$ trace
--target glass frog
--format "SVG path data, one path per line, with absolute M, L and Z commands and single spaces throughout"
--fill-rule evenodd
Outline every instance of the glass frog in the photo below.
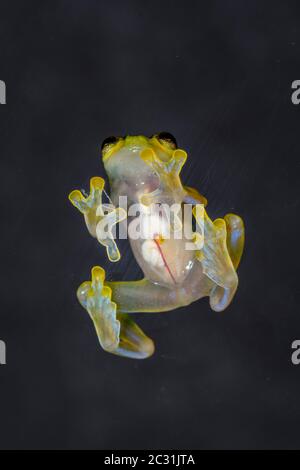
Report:
M 185 306 L 205 296 L 209 297 L 210 307 L 219 313 L 230 304 L 238 285 L 237 269 L 244 249 L 244 224 L 240 217 L 231 213 L 212 221 L 206 211 L 207 200 L 195 189 L 181 185 L 180 172 L 187 159 L 186 151 L 178 148 L 176 139 L 168 132 L 161 132 L 149 138 L 144 136 L 109 137 L 102 143 L 102 158 L 111 189 L 109 198 L 112 204 L 102 202 L 105 182 L 101 177 L 93 177 L 90 181 L 90 192 L 87 197 L 78 190 L 72 191 L 69 196 L 71 203 L 83 214 L 89 233 L 103 245 L 111 262 L 118 262 L 120 256 L 113 230 L 119 223 L 119 228 L 125 223 L 128 236 L 133 255 L 144 273 L 144 278 L 139 280 L 114 282 L 106 280 L 104 269 L 98 265 L 91 269 L 91 279 L 81 284 L 77 292 L 78 301 L 87 311 L 94 324 L 100 344 L 104 350 L 122 356 L 140 359 L 150 357 L 154 351 L 154 343 L 140 328 L 131 317 L 131 313 L 150 312 L 162 312 Z M 172 207 L 182 208 L 185 204 L 192 208 L 192 217 L 166 214 L 165 208 Z M 125 210 L 119 202 L 125 199 L 127 204 Z M 130 209 L 138 205 L 139 215 Z M 201 227 L 200 232 L 193 230 L 195 226 Z M 152 205 L 156 210 L 148 212 Z M 192 236 L 186 236 L 186 229 Z

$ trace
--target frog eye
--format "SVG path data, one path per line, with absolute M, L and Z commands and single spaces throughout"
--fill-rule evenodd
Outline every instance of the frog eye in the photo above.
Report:
M 102 151 L 106 146 L 114 144 L 119 140 L 118 138 L 114 136 L 111 136 L 107 138 L 102 142 L 101 149 Z
M 166 144 L 172 148 L 177 149 L 177 142 L 175 137 L 171 134 L 167 132 L 160 132 L 157 136 L 158 139 L 164 144 Z

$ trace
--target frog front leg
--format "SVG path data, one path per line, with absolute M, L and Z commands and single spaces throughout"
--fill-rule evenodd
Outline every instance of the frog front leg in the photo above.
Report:
M 90 193 L 88 197 L 86 197 L 78 190 L 73 190 L 68 197 L 71 202 L 84 216 L 85 222 L 89 232 L 94 237 L 96 237 L 101 244 L 106 247 L 107 254 L 111 262 L 119 261 L 120 257 L 120 254 L 113 236 L 113 226 L 126 218 L 128 213 L 122 208 L 116 208 L 110 204 L 102 204 L 102 195 L 105 183 L 102 177 L 93 177 L 90 181 Z

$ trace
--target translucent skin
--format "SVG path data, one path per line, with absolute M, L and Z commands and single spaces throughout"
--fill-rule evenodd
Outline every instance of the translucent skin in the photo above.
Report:
M 162 140 L 157 136 L 150 138 L 142 136 L 127 136 L 103 148 L 103 163 L 109 179 L 111 190 L 110 198 L 116 207 L 107 214 L 102 199 L 104 180 L 99 177 L 91 178 L 90 196 L 86 199 L 79 190 L 72 191 L 68 199 L 83 213 L 88 230 L 106 248 L 109 259 L 114 262 L 120 260 L 120 254 L 112 234 L 108 238 L 103 236 L 104 231 L 111 233 L 113 225 L 128 217 L 128 232 L 133 254 L 144 273 L 144 279 L 135 281 L 109 282 L 105 280 L 104 270 L 97 266 L 92 269 L 91 281 L 84 282 L 76 293 L 81 304 L 88 312 L 94 324 L 101 345 L 106 351 L 132 358 L 147 358 L 155 351 L 153 341 L 145 335 L 130 317 L 131 312 L 163 312 L 187 305 L 205 296 L 209 297 L 211 308 L 216 311 L 222 311 L 229 305 L 237 289 L 238 281 L 236 271 L 242 255 L 244 244 L 244 226 L 241 217 L 229 213 L 222 219 L 211 221 L 204 208 L 204 243 L 201 249 L 187 250 L 186 239 L 177 239 L 174 235 L 164 238 L 163 228 L 156 229 L 156 219 L 151 217 L 143 240 L 130 237 L 130 227 L 136 220 L 130 209 L 134 203 L 139 203 L 146 207 L 152 203 L 165 204 L 169 206 L 186 203 L 207 205 L 207 201 L 197 190 L 182 186 L 180 178 L 180 171 L 187 158 L 185 151 L 176 148 L 172 143 Z M 129 207 L 128 213 L 118 206 L 120 196 L 127 196 Z M 193 213 L 196 220 L 200 225 L 199 215 L 194 208 Z M 187 219 L 183 224 L 191 224 Z

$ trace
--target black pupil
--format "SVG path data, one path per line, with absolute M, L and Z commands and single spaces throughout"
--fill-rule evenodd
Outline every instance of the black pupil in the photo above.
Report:
M 160 132 L 158 135 L 159 139 L 170 141 L 172 143 L 177 147 L 177 142 L 174 136 L 171 134 L 167 132 Z
M 111 136 L 107 138 L 103 141 L 101 148 L 101 151 L 106 145 L 115 143 L 117 142 L 117 138 L 115 136 Z

